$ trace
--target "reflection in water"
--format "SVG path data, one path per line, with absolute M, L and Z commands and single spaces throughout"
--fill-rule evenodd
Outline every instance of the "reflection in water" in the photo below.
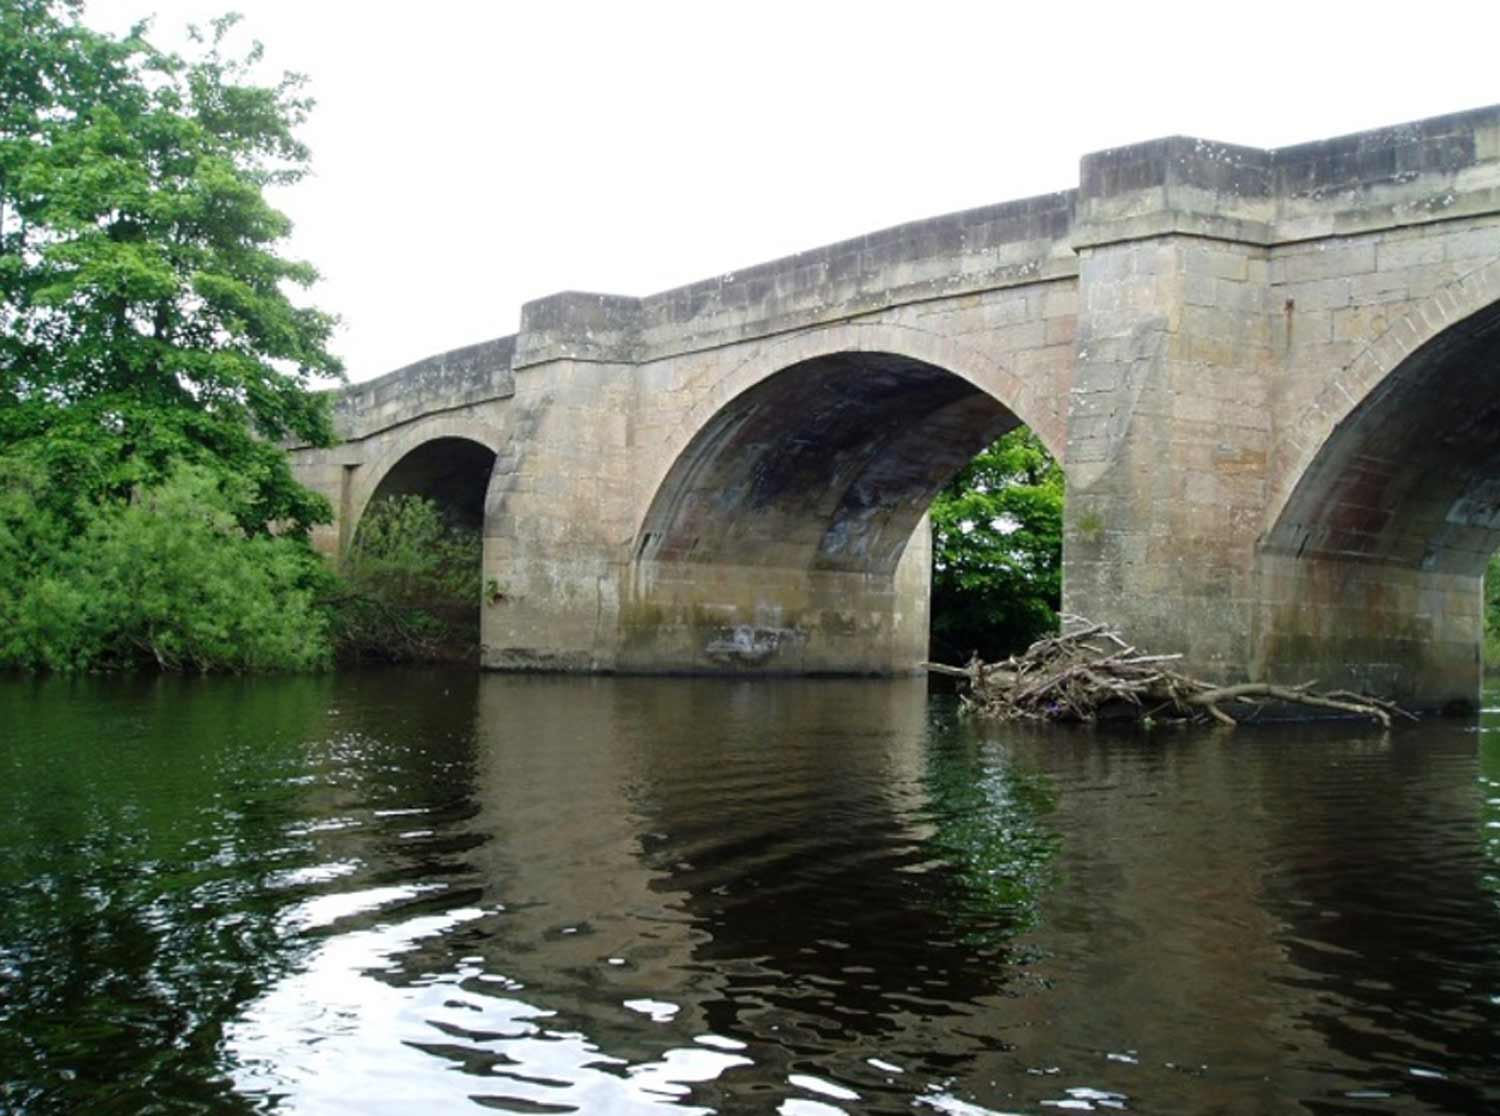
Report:
M 1295 1025 L 1318 1033 L 1324 1045 L 1314 1068 L 1321 1074 L 1335 1072 L 1349 1083 L 1347 1090 L 1371 1101 L 1389 1097 L 1431 1111 L 1490 1112 L 1500 1100 L 1494 1057 L 1500 1013 L 1500 934 L 1494 893 L 1485 885 L 1493 870 L 1484 853 L 1486 767 L 1494 765 L 1495 726 L 1491 721 L 1478 736 L 1478 768 L 1473 725 L 1430 732 L 1419 743 L 1406 739 L 1340 741 L 1320 755 L 1303 757 L 1297 783 L 1278 786 L 1277 866 L 1267 877 L 1262 902 L 1281 919 L 1278 937 L 1288 963 L 1276 982 L 1298 993 Z
M 970 736 L 950 734 L 933 739 L 928 748 L 928 769 L 924 780 L 935 835 L 928 843 L 940 862 L 961 880 L 963 894 L 958 897 L 969 926 L 988 932 L 990 940 L 1003 940 L 1037 923 L 1040 899 L 1053 880 L 1052 860 L 1059 843 L 1057 834 L 1043 825 L 1041 820 L 1056 807 L 1050 779 L 1013 761 L 1010 751 L 996 745 L 981 746 Z M 986 938 L 970 931 L 969 942 L 976 945 Z
M 1436 725 L 1391 735 L 1328 726 L 1213 735 L 1111 736 L 961 725 L 917 683 L 526 679 L 387 671 L 312 681 L 0 684 L 0 787 L 0 1103 L 3 1111 L 584 1112 L 980 1113 L 1058 1111 L 1245 1112 L 1482 1111 L 1500 1101 L 1492 1059 L 1500 997 L 1500 725 Z
M 1412 732 L 1385 734 L 1358 727 L 1303 726 L 1225 736 L 1216 747 L 1197 737 L 1168 737 L 1166 744 L 1121 741 L 1106 751 L 1089 744 L 1034 753 L 1060 788 L 1055 825 L 1067 835 L 1058 865 L 1069 886 L 1048 905 L 1041 934 L 1047 958 L 1037 966 L 1050 991 L 1034 1003 L 1039 1028 L 1051 1041 L 1027 1060 L 1049 1059 L 1088 1084 L 1118 1091 L 1142 1109 L 1233 1111 L 1483 1111 L 1495 1102 L 1500 1077 L 1488 1056 L 1500 1017 L 1494 993 L 1500 972 L 1500 911 L 1483 892 L 1474 798 L 1475 738 L 1469 726 L 1437 723 Z
M 262 885 L 299 856 L 285 829 L 304 812 L 302 741 L 326 732 L 329 689 L 323 680 L 232 684 L 206 689 L 178 679 L 102 683 L 90 681 L 7 682 L 0 689 L 0 1110 L 10 1112 L 145 1112 L 167 1093 L 179 1104 L 227 1112 L 243 1106 L 227 1088 L 215 1053 L 223 1023 L 291 959 L 275 927 L 275 902 Z M 235 723 L 255 724 L 254 736 L 224 734 Z
M 940 1021 L 975 1014 L 975 1004 L 1010 978 L 1002 942 L 1029 921 L 1037 870 L 1048 846 L 1025 811 L 1041 784 L 1014 780 L 970 741 L 929 753 L 924 692 L 914 685 L 778 686 L 507 680 L 480 688 L 469 832 L 486 838 L 463 842 L 474 904 L 416 918 L 404 912 L 417 897 L 343 882 L 318 950 L 231 1029 L 241 1088 L 315 1111 L 348 1104 L 367 1112 L 394 1098 L 427 1106 L 465 1101 L 524 1111 L 633 1111 L 694 1101 L 703 1112 L 732 1103 L 732 1095 L 834 1100 L 888 1094 L 892 1112 L 908 1108 L 912 1091 L 900 1062 L 962 1063 L 963 1046 L 990 1042 L 980 1033 L 960 1044 Z M 323 825 L 326 863 L 344 863 L 353 826 Z M 950 908 L 966 915 L 934 925 L 929 912 Z M 434 1074 L 432 1057 L 464 1072 Z M 314 927 L 302 905 L 287 920 Z M 430 879 L 431 863 L 411 875 Z

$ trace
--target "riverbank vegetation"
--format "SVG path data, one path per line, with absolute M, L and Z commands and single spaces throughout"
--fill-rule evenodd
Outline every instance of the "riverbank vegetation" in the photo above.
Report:
M 0 462 L 7 481 L 0 491 L 0 666 L 32 670 L 95 671 L 151 667 L 172 671 L 315 669 L 331 661 L 330 616 L 322 603 L 329 574 L 320 559 L 297 541 L 245 530 L 237 520 L 237 510 L 250 498 L 249 483 L 220 477 L 199 465 L 180 465 L 160 483 L 140 488 L 131 499 L 99 499 L 78 504 L 63 516 L 47 507 L 44 472 L 12 460 Z
M 434 503 L 412 495 L 372 506 L 344 563 L 336 570 L 298 538 L 246 530 L 236 519 L 247 485 L 196 465 L 181 465 L 160 484 L 138 488 L 128 500 L 98 500 L 77 506 L 68 517 L 51 511 L 44 497 L 44 474 L 18 461 L 0 461 L 0 668 L 63 672 L 149 669 L 189 672 L 323 669 L 338 661 L 472 661 L 477 649 L 481 539 L 478 532 L 447 524 Z
M 334 437 L 326 396 L 315 390 L 342 377 L 329 346 L 336 319 L 293 298 L 318 277 L 310 264 L 283 255 L 291 222 L 267 202 L 266 188 L 293 184 L 309 173 L 308 152 L 295 133 L 313 106 L 297 74 L 262 82 L 260 44 L 232 56 L 233 16 L 194 33 L 195 58 L 156 49 L 144 24 L 117 38 L 88 29 L 78 0 L 12 0 L 0 7 L 0 668 L 74 672 L 151 668 L 174 671 L 307 670 L 342 659 L 427 660 L 475 656 L 480 595 L 480 532 L 450 524 L 432 502 L 408 495 L 372 505 L 343 563 L 336 569 L 310 550 L 309 527 L 332 519 L 327 501 L 294 480 L 284 444 L 329 445 Z

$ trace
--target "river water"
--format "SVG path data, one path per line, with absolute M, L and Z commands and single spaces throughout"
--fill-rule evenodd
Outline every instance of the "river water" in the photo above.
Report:
M 1349 725 L 1113 733 L 972 726 L 923 682 L 552 679 L 375 670 L 332 677 L 252 680 L 0 681 L 0 1111 L 7 1113 L 889 1113 L 1480 1113 L 1500 1108 L 1500 713 L 1385 732 Z

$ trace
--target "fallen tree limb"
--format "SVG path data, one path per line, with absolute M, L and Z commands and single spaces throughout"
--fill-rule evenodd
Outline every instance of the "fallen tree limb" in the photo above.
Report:
M 976 658 L 963 668 L 936 663 L 923 663 L 930 672 L 961 679 L 966 685 L 961 698 L 967 711 L 990 718 L 1078 721 L 1131 717 L 1145 721 L 1216 722 L 1230 727 L 1239 723 L 1223 706 L 1249 706 L 1252 716 L 1271 706 L 1302 706 L 1368 718 L 1388 728 L 1395 716 L 1416 720 L 1414 715 L 1386 699 L 1344 691 L 1317 692 L 1313 681 L 1292 685 L 1258 682 L 1219 686 L 1172 670 L 1166 665 L 1182 659 L 1182 654 L 1142 654 L 1110 627 L 1073 616 L 1063 616 L 1067 631 L 1034 643 L 1024 654 L 990 665 Z
M 1335 710 L 1361 716 L 1368 716 L 1388 728 L 1392 720 L 1382 704 L 1361 697 L 1339 698 L 1314 693 L 1302 687 L 1286 687 L 1260 683 L 1251 683 L 1208 690 L 1186 698 L 1188 705 L 1202 705 L 1212 714 L 1219 713 L 1219 718 L 1234 723 L 1232 719 L 1217 709 L 1217 702 L 1228 700 L 1243 700 L 1251 698 L 1266 698 L 1281 702 Z
M 960 668 L 938 663 L 926 662 L 919 664 L 929 672 L 947 676 L 973 680 L 976 676 L 976 672 L 967 668 Z
M 1381 708 L 1394 717 L 1399 717 L 1412 721 L 1421 720 L 1416 714 L 1399 706 L 1395 703 L 1381 698 L 1341 690 L 1325 693 L 1325 697 L 1342 700 L 1363 701 Z

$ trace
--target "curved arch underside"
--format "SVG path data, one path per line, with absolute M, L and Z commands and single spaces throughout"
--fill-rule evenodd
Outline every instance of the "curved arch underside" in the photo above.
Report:
M 371 497 L 371 503 L 388 496 L 417 495 L 433 500 L 454 525 L 477 529 L 483 527 L 485 498 L 496 455 L 491 448 L 469 439 L 458 437 L 440 437 L 421 444 L 402 457 L 380 480 Z
M 1010 410 L 963 378 L 921 361 L 893 354 L 856 352 L 817 357 L 786 368 L 729 402 L 695 437 L 666 476 L 645 519 L 636 550 L 638 560 L 666 563 L 699 563 L 891 575 L 915 527 L 942 486 L 990 442 L 1020 422 Z
M 1301 557 L 1377 563 L 1475 577 L 1500 545 L 1500 303 L 1445 330 L 1399 365 L 1334 429 L 1302 477 L 1264 543 L 1267 551 Z

